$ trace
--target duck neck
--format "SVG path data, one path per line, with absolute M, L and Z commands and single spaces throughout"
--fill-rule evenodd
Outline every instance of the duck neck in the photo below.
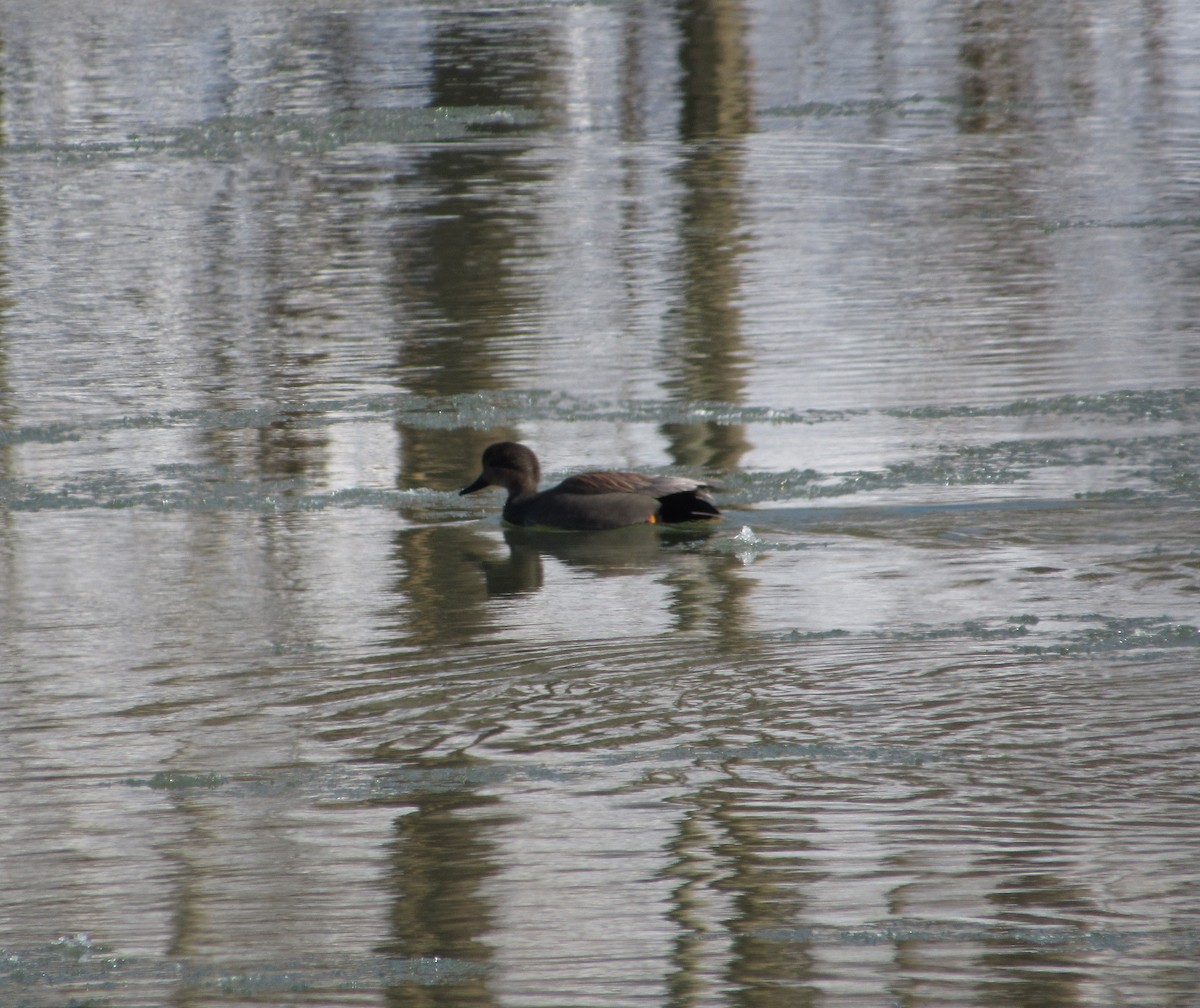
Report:
M 537 486 L 527 481 L 522 481 L 519 483 L 510 485 L 508 488 L 507 504 L 521 503 L 537 495 L 538 493 Z

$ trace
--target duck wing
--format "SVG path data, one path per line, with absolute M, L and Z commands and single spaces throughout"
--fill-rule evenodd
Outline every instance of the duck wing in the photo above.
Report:
M 595 471 L 575 475 L 565 480 L 554 489 L 564 493 L 590 495 L 595 494 L 629 493 L 659 499 L 673 494 L 690 493 L 703 489 L 705 485 L 698 481 L 683 477 L 651 475 L 627 472 L 607 471 Z

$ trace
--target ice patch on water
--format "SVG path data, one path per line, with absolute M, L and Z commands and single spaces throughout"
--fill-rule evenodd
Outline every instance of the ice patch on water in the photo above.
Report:
M 100 1004 L 86 995 L 93 990 L 154 986 L 166 996 L 175 991 L 185 994 L 216 993 L 224 999 L 232 995 L 260 999 L 275 994 L 301 992 L 309 994 L 410 984 L 425 986 L 462 983 L 484 973 L 481 964 L 451 957 L 430 955 L 413 958 L 383 955 L 338 958 L 319 964 L 302 961 L 227 962 L 165 957 L 129 958 L 95 943 L 87 932 L 65 935 L 46 946 L 35 948 L 0 947 L 0 1003 L 30 1005 L 50 1002 L 30 999 L 30 993 L 50 990 L 63 996 L 53 1003 Z M 187 996 L 161 999 L 155 1003 L 191 999 Z

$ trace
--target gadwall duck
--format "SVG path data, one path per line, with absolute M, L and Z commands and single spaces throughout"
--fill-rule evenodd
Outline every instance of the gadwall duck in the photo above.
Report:
M 680 523 L 717 518 L 720 513 L 701 482 L 686 478 L 611 471 L 594 471 L 571 476 L 552 488 L 539 492 L 540 467 L 535 453 L 524 445 L 513 442 L 494 443 L 483 452 L 481 476 L 459 492 L 463 496 L 493 485 L 505 488 L 508 494 L 503 510 L 504 521 L 517 526 L 538 526 L 574 530 L 610 529 L 643 523 Z

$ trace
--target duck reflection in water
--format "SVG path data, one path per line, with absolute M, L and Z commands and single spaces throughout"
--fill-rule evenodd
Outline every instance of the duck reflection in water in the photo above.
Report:
M 527 446 L 513 442 L 496 442 L 483 452 L 481 475 L 459 493 L 464 496 L 493 485 L 503 487 L 508 495 L 503 508 L 503 518 L 509 525 L 567 530 L 607 530 L 645 524 L 682 524 L 717 519 L 720 513 L 703 483 L 688 478 L 613 471 L 593 471 L 571 476 L 552 488 L 539 492 L 540 468 L 536 455 Z
M 638 574 L 661 569 L 670 556 L 680 556 L 675 551 L 710 535 L 713 529 L 696 524 L 670 527 L 666 536 L 648 523 L 606 531 L 586 531 L 570 536 L 548 529 L 506 527 L 503 534 L 509 553 L 505 558 L 479 558 L 489 598 L 538 592 L 543 586 L 545 559 L 550 558 L 571 569 L 583 571 L 598 577 L 618 577 Z

